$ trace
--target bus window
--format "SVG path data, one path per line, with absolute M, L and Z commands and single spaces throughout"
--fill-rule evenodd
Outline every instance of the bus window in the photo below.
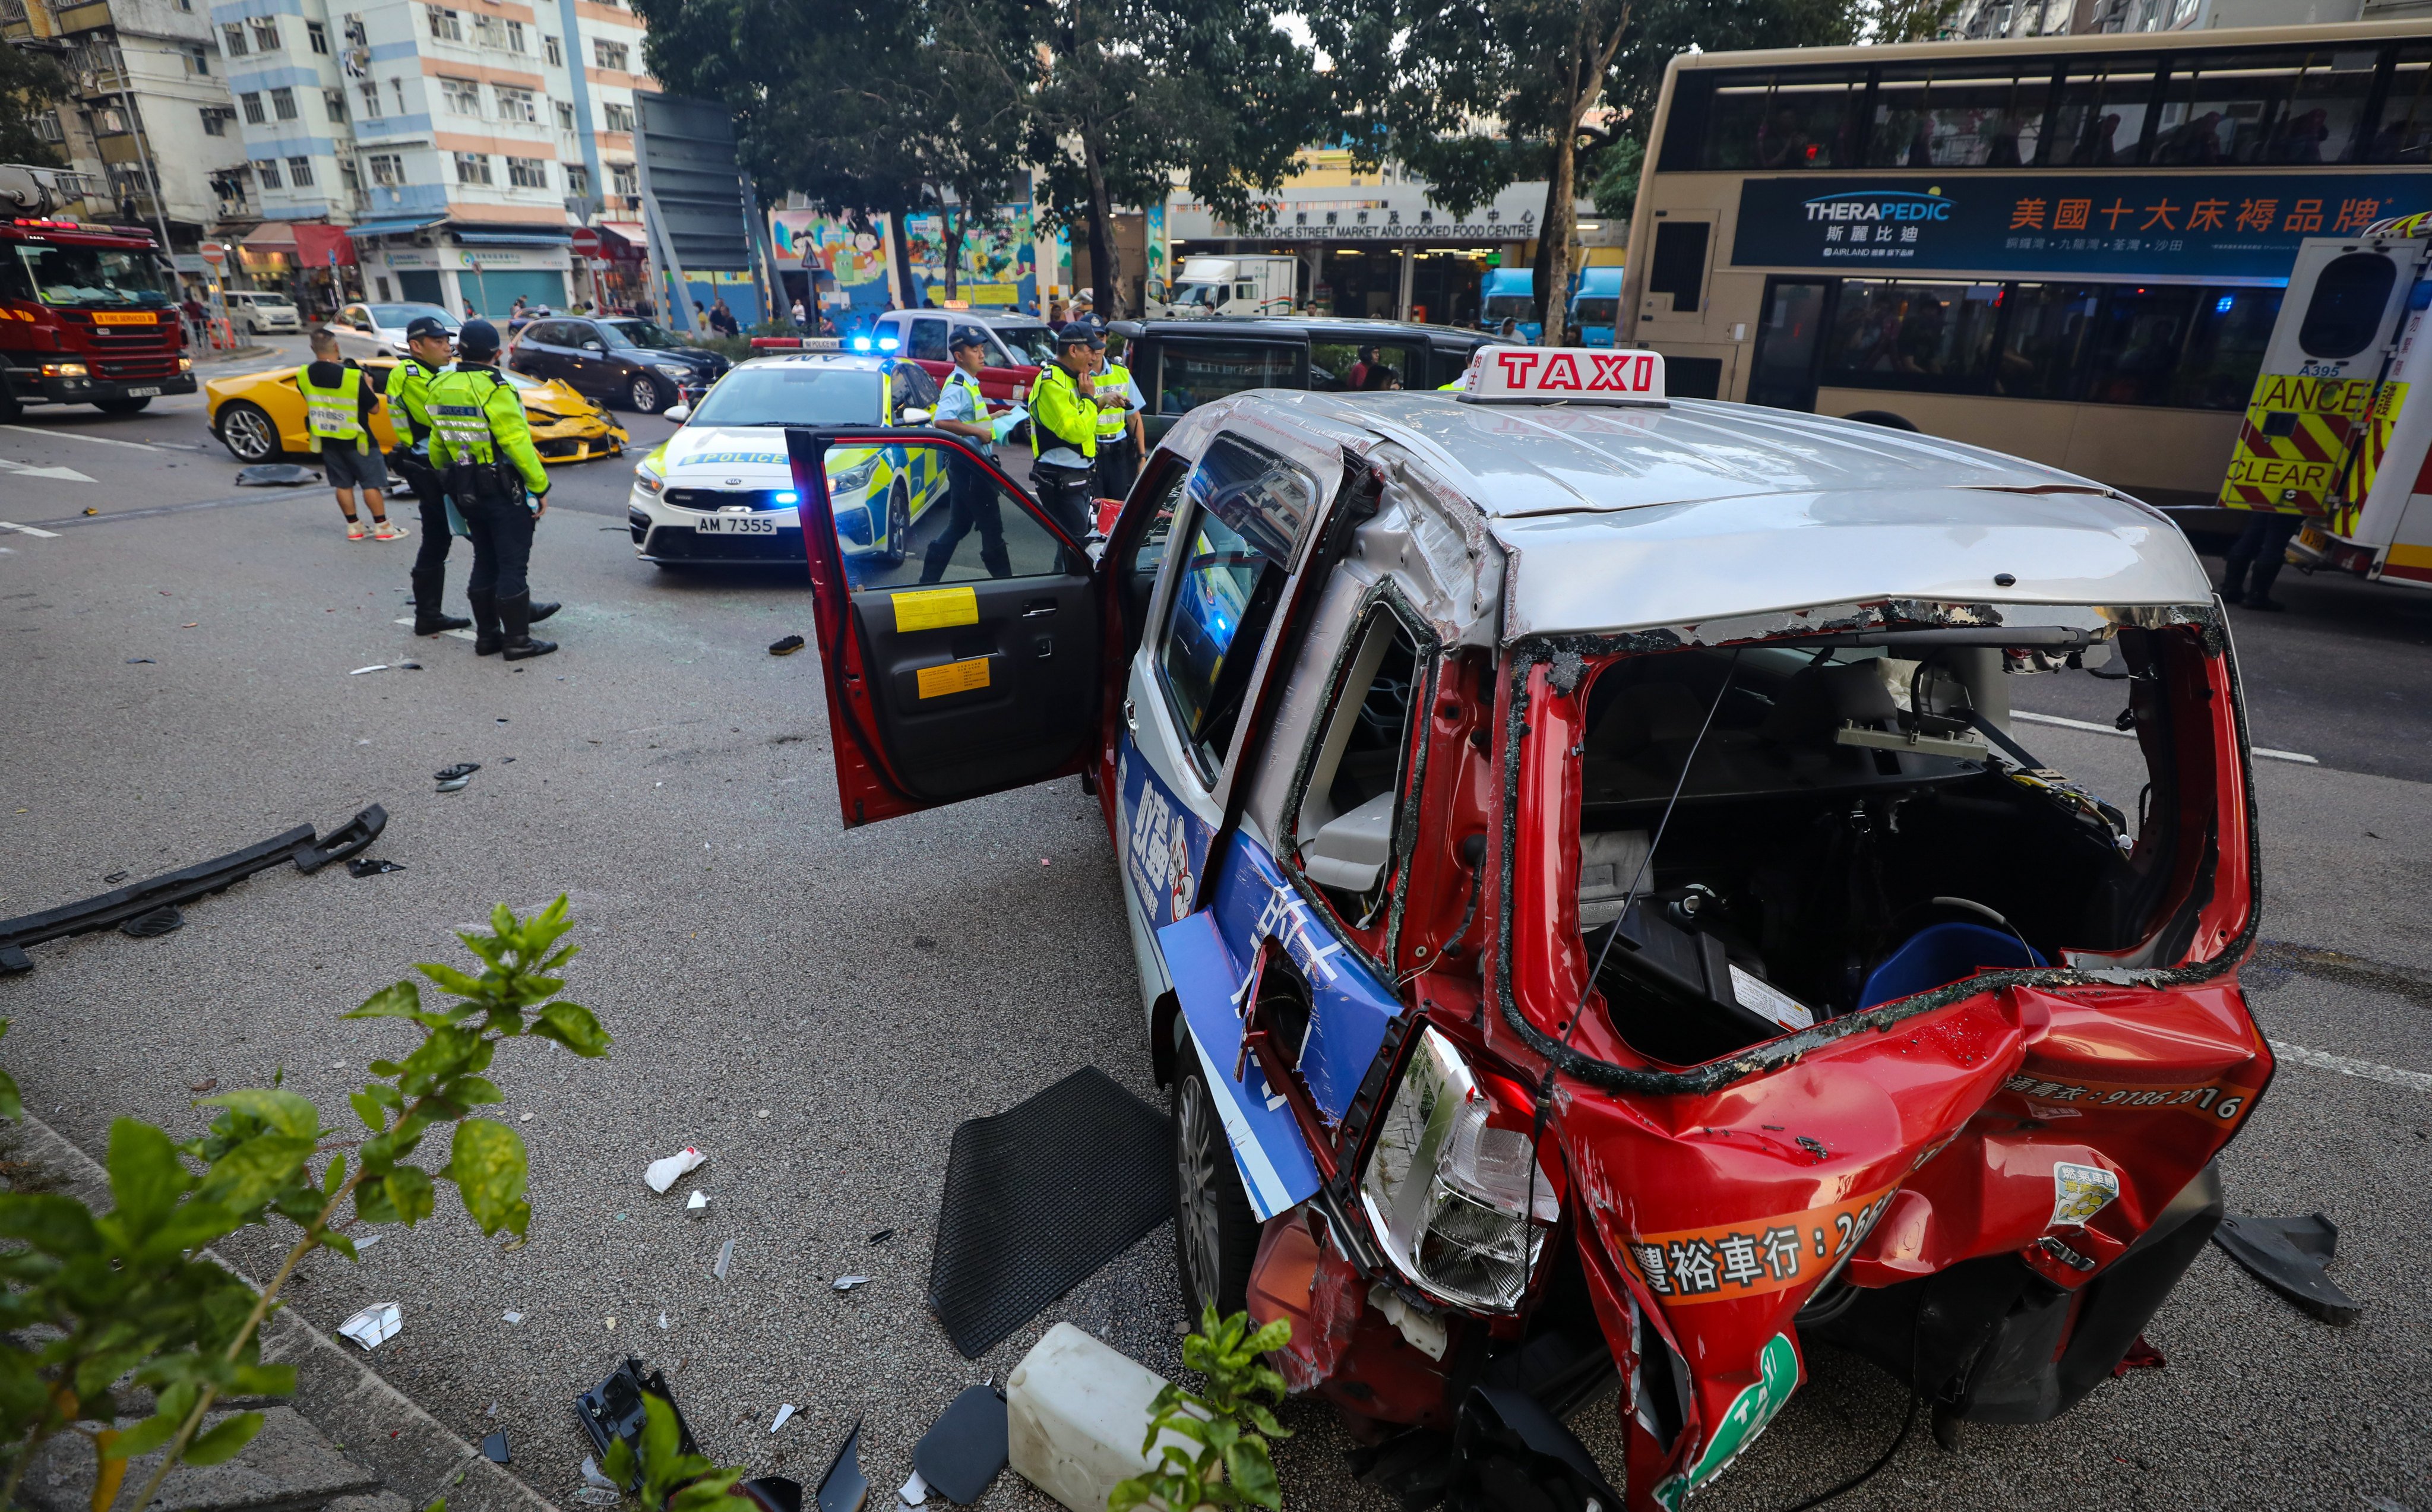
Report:
M 2169 403 L 2179 408 L 2240 411 L 2248 404 L 2283 298 L 2283 291 L 2274 287 L 2203 291 L 2198 300 L 2195 322 L 2185 355 L 2174 375 Z
M 1884 69 L 1877 90 L 1871 130 L 1870 164 L 1877 167 L 2020 167 L 2034 162 L 2051 90 L 2052 65 L 2031 63 L 2021 70 L 1976 63 L 1945 63 Z
M 2366 157 L 2372 162 L 2423 164 L 2432 159 L 2432 43 L 2414 42 L 2401 45 L 2378 127 Z
M 2103 405 L 2158 405 L 2170 402 L 2175 375 L 2193 318 L 2199 290 L 2186 287 L 2114 286 L 2097 320 L 2086 400 Z
M 2379 59 L 2375 49 L 2302 49 L 2175 54 L 2161 103 L 2152 160 L 2170 165 L 2242 164 L 2305 164 L 2355 161 L 2357 137 Z
M 2091 334 L 2101 291 L 2099 286 L 2062 284 L 2021 284 L 2011 289 L 2006 334 L 1997 365 L 1994 393 L 2009 397 L 2070 400 L 2078 397 L 2076 378 Z
M 2072 65 L 2066 76 L 2048 130 L 2050 148 L 2045 161 L 2053 166 L 2090 167 L 2142 162 L 2141 143 L 2153 95 L 2159 59 L 2149 58 L 2114 59 L 2097 56 Z
M 1648 297 L 1669 294 L 1672 312 L 1696 312 L 1700 307 L 1711 223 L 1703 221 L 1665 221 L 1657 225 L 1647 288 Z
M 1988 371 L 2002 286 L 1997 284 L 1919 283 L 1848 279 L 1842 283 L 1823 382 L 1843 387 L 1962 391 L 1976 386 Z
M 1854 150 L 1866 81 L 1864 69 L 1807 69 L 1777 73 L 1731 73 L 1716 77 L 1695 165 L 1703 169 L 1771 171 L 1859 166 Z

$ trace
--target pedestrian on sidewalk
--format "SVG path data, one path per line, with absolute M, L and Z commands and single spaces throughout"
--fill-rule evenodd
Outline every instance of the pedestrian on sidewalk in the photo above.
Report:
M 348 526 L 347 539 L 360 542 L 366 535 L 353 497 L 359 489 L 373 516 L 373 538 L 383 541 L 400 540 L 410 533 L 388 519 L 384 496 L 390 482 L 369 424 L 380 399 L 354 361 L 342 360 L 335 331 L 317 326 L 309 336 L 313 360 L 296 376 L 297 388 L 308 407 L 308 445 L 321 458 L 327 478 Z

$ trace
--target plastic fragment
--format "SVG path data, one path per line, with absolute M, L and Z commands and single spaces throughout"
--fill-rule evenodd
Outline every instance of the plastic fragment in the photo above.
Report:
M 857 1460 L 861 1424 L 857 1419 L 818 1486 L 816 1503 L 819 1512 L 858 1512 L 866 1505 L 870 1484 Z
M 363 1251 L 380 1243 L 382 1235 L 376 1234 L 372 1234 L 354 1240 L 355 1248 L 359 1254 Z
M 217 1078 L 211 1078 L 195 1083 L 190 1084 L 190 1090 L 199 1094 L 208 1093 L 215 1089 L 219 1084 Z
M 524 1316 L 520 1311 L 507 1310 L 502 1315 L 505 1321 L 512 1325 L 518 1325 L 522 1322 Z
M 126 658 L 126 664 L 157 664 L 154 658 Z
M 453 779 L 438 783 L 435 791 L 443 793 L 459 791 L 469 785 L 469 776 Z
M 393 861 L 358 858 L 346 863 L 349 873 L 357 879 L 403 870 L 405 866 Z
M 322 481 L 323 475 L 320 470 L 292 463 L 266 463 L 241 468 L 236 475 L 235 481 L 239 486 L 299 486 Z M 94 510 L 89 509 L 84 512 L 94 513 Z
M 795 1405 L 789 1403 L 781 1405 L 776 1414 L 769 1432 L 773 1434 L 782 1428 L 797 1410 Z
M 713 1275 L 721 1282 L 727 1280 L 736 1242 L 733 1237 L 724 1242 L 713 1268 Z
M 484 1413 L 486 1418 L 495 1420 L 498 1414 L 499 1403 L 494 1399 Z
M 868 1242 L 872 1245 L 883 1244 L 892 1237 L 896 1231 L 892 1227 L 875 1232 L 869 1236 Z
M 703 1164 L 706 1158 L 697 1148 L 687 1147 L 679 1152 L 651 1162 L 645 1170 L 646 1183 L 653 1192 L 665 1194 L 678 1178 Z
M 615 1493 L 618 1488 L 616 1483 L 600 1472 L 593 1456 L 586 1455 L 582 1464 L 581 1472 L 586 1486 L 605 1489 Z
M 123 869 L 106 875 L 103 880 L 107 885 L 113 885 L 124 881 L 131 874 L 127 871 Z
M 469 776 L 481 769 L 481 763 L 458 763 L 434 773 L 434 781 L 446 781 Z
M 839 1292 L 847 1292 L 870 1282 L 871 1278 L 866 1275 L 847 1275 L 836 1278 L 833 1285 L 833 1290 Z
M 358 676 L 381 670 L 389 670 L 389 664 L 379 664 L 354 669 L 347 675 L 352 676 Z
M 576 1489 L 575 1496 L 578 1503 L 588 1505 L 600 1506 L 611 1506 L 618 1504 L 622 1500 L 621 1496 L 616 1489 L 585 1486 Z
M 690 1195 L 686 1204 L 686 1211 L 694 1213 L 704 1212 L 711 1202 L 709 1197 L 701 1191 L 694 1190 Z
M 512 1458 L 505 1431 L 499 1429 L 485 1436 L 481 1444 L 482 1453 L 493 1462 L 501 1465 L 512 1465 Z
M 798 634 L 789 634 L 768 646 L 769 654 L 773 656 L 785 656 L 792 654 L 802 648 L 806 643 L 803 637 Z
M 339 1332 L 368 1351 L 397 1335 L 401 1330 L 401 1308 L 398 1303 L 373 1304 L 354 1314 L 339 1326 Z
M 915 1470 L 898 1491 L 899 1500 L 905 1505 L 920 1506 L 925 1504 L 928 1487 L 920 1471 Z
M 659 1316 L 659 1327 L 664 1331 L 668 1329 L 670 1325 L 667 1313 L 663 1310 Z

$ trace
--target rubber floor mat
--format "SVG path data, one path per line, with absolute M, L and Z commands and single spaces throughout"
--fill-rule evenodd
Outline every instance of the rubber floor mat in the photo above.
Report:
M 1086 1067 L 1004 1114 L 963 1122 L 952 1143 L 930 1278 L 930 1304 L 960 1353 L 974 1360 L 1170 1217 L 1173 1205 L 1169 1118 L 1093 1067 Z

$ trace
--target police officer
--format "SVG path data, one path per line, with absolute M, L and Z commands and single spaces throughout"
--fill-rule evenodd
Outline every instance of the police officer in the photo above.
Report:
M 1038 372 L 1029 395 L 1031 444 L 1034 459 L 1032 489 L 1050 516 L 1077 542 L 1088 540 L 1090 530 L 1099 424 L 1092 328 L 1076 320 L 1064 325 L 1056 335 L 1056 360 Z
M 1093 349 L 1097 369 L 1092 377 L 1099 403 L 1097 461 L 1100 491 L 1109 497 L 1126 497 L 1137 478 L 1142 454 L 1143 426 L 1139 414 L 1146 401 L 1126 368 L 1107 358 L 1106 336 L 1093 328 Z
M 455 538 L 448 521 L 443 482 L 429 462 L 429 445 L 432 428 L 428 411 L 430 384 L 448 363 L 451 344 L 447 327 L 435 315 L 414 319 L 407 328 L 408 357 L 392 372 L 386 391 L 397 430 L 397 443 L 387 458 L 393 471 L 407 483 L 419 504 L 423 529 L 421 544 L 410 576 L 414 605 L 414 634 L 427 636 L 471 627 L 470 619 L 441 613 L 446 559 Z
M 466 322 L 458 334 L 458 364 L 431 383 L 427 404 L 432 425 L 430 455 L 476 553 L 466 587 L 477 629 L 476 653 L 502 652 L 505 660 L 517 661 L 554 652 L 557 644 L 530 636 L 533 610 L 526 576 L 534 528 L 551 483 L 532 444 L 520 398 L 496 370 L 499 335 L 492 323 L 477 318 Z
M 957 452 L 948 452 L 950 484 L 948 527 L 926 549 L 920 580 L 924 585 L 940 581 L 959 543 L 975 529 L 979 532 L 981 563 L 991 579 L 1012 577 L 994 479 Z M 954 368 L 948 374 L 930 423 L 937 428 L 970 439 L 984 456 L 993 456 L 994 428 L 989 420 L 989 406 L 976 376 L 985 365 L 987 340 L 976 327 L 957 326 L 949 343 Z

